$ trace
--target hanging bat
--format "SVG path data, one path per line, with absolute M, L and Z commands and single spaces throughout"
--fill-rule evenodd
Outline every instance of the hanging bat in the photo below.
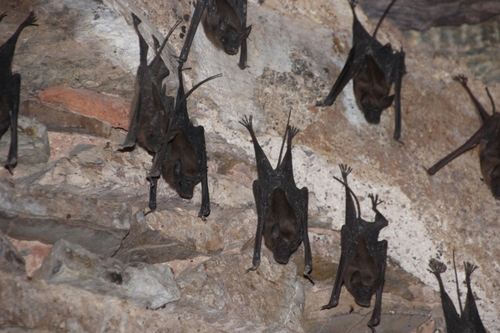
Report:
M 387 255 L 387 240 L 378 241 L 379 231 L 388 225 L 387 219 L 378 211 L 377 207 L 381 202 L 377 196 L 369 195 L 372 205 L 372 210 L 376 213 L 374 222 L 367 222 L 361 218 L 359 203 L 356 196 L 348 185 L 347 178 L 352 169 L 345 165 L 340 165 L 343 180 L 333 177 L 344 185 L 346 192 L 346 209 L 345 222 L 341 230 L 341 257 L 330 301 L 321 309 L 329 309 L 338 305 L 342 284 L 346 286 L 347 290 L 353 295 L 357 304 L 364 307 L 370 307 L 372 295 L 376 297 L 374 309 L 368 325 L 374 333 L 374 327 L 380 323 L 383 287 L 385 282 L 385 274 Z M 353 197 L 356 201 L 355 207 Z
M 323 102 L 319 102 L 316 106 L 331 106 L 350 80 L 353 79 L 354 93 L 358 107 L 363 111 L 367 123 L 379 124 L 381 113 L 395 101 L 395 122 L 394 139 L 399 140 L 401 133 L 401 90 L 402 78 L 405 73 L 405 52 L 393 50 L 390 43 L 383 45 L 376 39 L 376 34 L 383 20 L 396 0 L 392 0 L 382 16 L 371 36 L 360 23 L 355 12 L 356 1 L 349 0 L 353 15 L 353 45 L 349 53 L 348 58 L 340 74 L 327 97 Z M 394 95 L 389 95 L 393 83 L 395 84 Z
M 186 42 L 181 52 L 180 61 L 185 62 L 195 34 L 200 21 L 201 20 L 206 36 L 216 47 L 221 49 L 229 55 L 236 55 L 241 46 L 240 55 L 240 59 L 238 65 L 241 69 L 247 68 L 247 46 L 246 41 L 251 31 L 251 26 L 246 27 L 247 7 L 247 0 L 198 0 L 186 37 Z
M 131 119 L 128 133 L 122 146 L 124 148 L 133 148 L 137 142 L 149 152 L 155 154 L 160 150 L 162 145 L 166 142 L 166 134 L 168 121 L 167 116 L 168 111 L 173 108 L 173 97 L 160 97 L 168 107 L 165 111 L 154 101 L 154 89 L 159 97 L 163 79 L 169 75 L 169 71 L 161 57 L 161 53 L 174 29 L 181 23 L 180 19 L 169 32 L 161 46 L 155 50 L 155 56 L 149 64 L 147 63 L 148 45 L 138 29 L 141 20 L 132 12 L 132 16 L 134 28 L 139 38 L 140 54 L 140 62 L 136 76 L 135 93 L 134 98 L 131 104 Z M 158 41 L 155 38 L 155 45 Z
M 264 237 L 266 247 L 273 252 L 274 259 L 281 264 L 287 264 L 290 257 L 303 241 L 305 252 L 305 265 L 304 276 L 314 283 L 310 275 L 312 268 L 312 257 L 308 235 L 308 190 L 305 186 L 299 190 L 294 181 L 292 159 L 292 139 L 298 133 L 298 129 L 289 125 L 290 115 L 289 116 L 277 166 L 274 170 L 258 142 L 252 126 L 252 117 L 245 117 L 240 122 L 249 131 L 254 145 L 258 176 L 258 180 L 253 181 L 253 191 L 257 210 L 258 220 L 254 249 L 253 264 L 247 271 L 256 270 L 260 264 L 260 258 L 262 239 Z M 287 148 L 283 160 L 281 159 L 285 141 L 287 141 Z
M 19 36 L 25 27 L 32 26 L 38 26 L 34 12 L 31 12 L 25 20 L 17 29 L 13 35 L 0 47 L 0 136 L 1 138 L 10 126 L 11 139 L 7 161 L 5 167 L 11 172 L 16 167 L 18 160 L 17 133 L 17 126 L 20 94 L 21 76 L 17 73 L 12 73 L 12 65 L 16 44 Z M 0 21 L 8 14 L 4 13 L 0 15 Z
M 477 109 L 482 120 L 483 124 L 475 134 L 461 146 L 443 158 L 430 168 L 427 171 L 429 175 L 433 175 L 447 164 L 466 151 L 480 144 L 480 161 L 481 171 L 484 180 L 490 188 L 493 195 L 496 199 L 500 199 L 500 157 L 498 153 L 500 146 L 500 113 L 496 112 L 494 101 L 488 89 L 486 90 L 492 105 L 493 111 L 492 115 L 489 115 L 484 108 L 475 97 L 467 85 L 467 79 L 464 75 L 454 76 L 454 80 L 458 81 L 465 89 L 469 95 Z
M 480 318 L 471 287 L 471 275 L 477 267 L 468 262 L 464 263 L 464 265 L 466 276 L 467 292 L 465 306 L 463 310 L 460 296 L 461 296 L 455 267 L 456 284 L 460 310 L 460 314 L 459 315 L 451 299 L 445 289 L 440 274 L 444 273 L 447 268 L 445 264 L 435 259 L 431 259 L 429 263 L 430 272 L 435 275 L 438 281 L 440 290 L 443 311 L 445 318 L 448 333 L 487 333 Z M 455 263 L 454 256 L 453 257 L 454 264 Z
M 168 113 L 168 118 L 167 141 L 162 147 L 153 162 L 153 166 L 148 176 L 151 183 L 150 194 L 150 202 L 149 206 L 153 212 L 156 208 L 156 185 L 161 171 L 161 175 L 170 186 L 175 189 L 181 198 L 192 199 L 194 187 L 201 182 L 202 188 L 202 201 L 200 210 L 198 216 L 204 220 L 210 213 L 210 205 L 207 174 L 207 163 L 204 130 L 204 126 L 194 126 L 189 118 L 186 101 L 188 96 L 196 89 L 204 83 L 216 78 L 221 77 L 221 73 L 203 80 L 186 93 L 184 91 L 182 71 L 182 63 L 179 62 L 178 70 L 179 86 L 175 104 L 173 111 Z M 158 96 L 155 98 L 157 103 L 162 103 Z

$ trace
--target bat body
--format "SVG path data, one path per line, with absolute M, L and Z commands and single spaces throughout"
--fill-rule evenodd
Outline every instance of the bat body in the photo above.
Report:
M 197 3 L 186 38 L 187 43 L 181 52 L 180 60 L 184 62 L 187 58 L 191 44 L 198 26 L 201 20 L 207 38 L 217 47 L 230 55 L 236 55 L 241 46 L 240 55 L 240 59 L 238 65 L 241 69 L 247 68 L 247 46 L 246 42 L 251 30 L 251 26 L 246 27 L 247 5 L 247 0 L 200 0 Z
M 275 260 L 281 264 L 286 264 L 292 254 L 303 241 L 305 252 L 305 265 L 304 276 L 313 282 L 309 274 L 312 270 L 312 257 L 308 235 L 308 188 L 298 189 L 294 181 L 292 159 L 292 140 L 299 130 L 287 124 L 279 159 L 276 169 L 273 169 L 267 157 L 259 144 L 252 126 L 252 118 L 245 118 L 239 122 L 247 128 L 252 138 L 256 157 L 258 180 L 253 181 L 253 191 L 257 210 L 258 220 L 252 266 L 246 271 L 256 270 L 260 264 L 260 258 L 262 241 L 264 237 L 266 247 L 272 251 Z M 283 160 L 281 160 L 281 154 L 286 140 L 287 148 Z
M 464 264 L 466 275 L 467 292 L 465 305 L 463 311 L 460 301 L 460 315 L 457 311 L 451 299 L 444 288 L 443 282 L 440 274 L 444 273 L 447 268 L 445 264 L 435 259 L 431 259 L 429 263 L 430 270 L 429 271 L 436 276 L 439 284 L 443 311 L 445 318 L 448 333 L 487 333 L 481 321 L 471 288 L 471 274 L 477 267 L 468 262 Z M 457 290 L 459 301 L 460 299 L 460 293 L 458 289 L 458 280 L 457 283 Z
M 31 12 L 27 18 L 21 24 L 15 32 L 4 44 L 0 46 L 0 136 L 1 138 L 10 126 L 11 140 L 6 166 L 10 171 L 17 165 L 18 158 L 17 135 L 17 125 L 20 96 L 21 75 L 17 73 L 12 73 L 12 64 L 14 56 L 16 44 L 19 37 L 24 28 L 30 26 L 37 26 L 35 12 Z M 0 15 L 0 21 L 6 16 L 6 12 Z
M 203 219 L 210 214 L 210 205 L 207 174 L 207 161 L 205 143 L 204 126 L 193 126 L 188 114 L 186 99 L 192 92 L 202 84 L 208 81 L 221 76 L 220 74 L 208 78 L 194 86 L 187 94 L 184 90 L 182 72 L 182 63 L 180 63 L 178 68 L 179 86 L 174 110 L 169 115 L 168 142 L 162 149 L 161 155 L 161 174 L 168 184 L 175 189 L 182 198 L 190 199 L 193 195 L 194 187 L 201 182 L 202 190 L 202 201 L 199 213 L 199 217 Z M 155 164 L 152 169 L 156 169 Z
M 339 76 L 333 86 L 329 94 L 323 102 L 317 104 L 317 106 L 331 106 L 335 101 L 340 93 L 351 79 L 353 80 L 354 94 L 359 108 L 363 111 L 365 119 L 370 123 L 378 124 L 382 112 L 395 102 L 395 122 L 394 139 L 399 140 L 401 133 L 401 92 L 402 78 L 405 73 L 405 52 L 393 50 L 390 44 L 382 45 L 376 38 L 376 33 L 384 18 L 395 1 L 391 2 L 381 18 L 373 34 L 369 34 L 359 21 L 355 12 L 355 1 L 349 0 L 353 14 L 353 46 L 350 51 L 346 62 Z M 394 83 L 394 95 L 388 95 Z
M 122 146 L 125 148 L 132 148 L 137 143 L 153 154 L 158 153 L 166 140 L 169 110 L 173 108 L 173 97 L 161 97 L 160 93 L 163 79 L 169 75 L 169 71 L 162 59 L 160 55 L 163 48 L 170 35 L 177 25 L 170 31 L 161 47 L 156 50 L 156 54 L 150 64 L 147 63 L 148 45 L 138 29 L 141 20 L 136 15 L 132 13 L 134 28 L 139 38 L 140 54 L 140 62 L 136 76 L 135 93 L 134 98 L 131 104 L 131 118 L 129 130 L 125 140 Z M 161 99 L 165 99 L 164 103 L 168 108 L 164 108 L 158 103 L 159 99 L 154 96 L 156 93 Z
M 368 325 L 374 333 L 374 327 L 380 323 L 382 300 L 382 293 L 385 280 L 385 273 L 387 254 L 387 240 L 378 241 L 379 231 L 388 225 L 388 220 L 377 210 L 377 205 L 381 203 L 377 196 L 369 195 L 372 203 L 372 209 L 376 214 L 374 223 L 365 221 L 360 217 L 359 204 L 357 198 L 348 185 L 347 178 L 352 169 L 344 165 L 340 165 L 343 181 L 335 177 L 346 188 L 346 213 L 345 222 L 341 230 L 341 256 L 332 294 L 329 303 L 321 308 L 328 309 L 338 305 L 342 285 L 344 284 L 349 292 L 353 295 L 357 304 L 364 307 L 370 307 L 372 295 L 376 297 L 374 309 Z M 354 202 L 355 198 L 357 205 L 357 213 Z
M 466 151 L 480 144 L 480 163 L 482 175 L 485 182 L 490 188 L 494 197 L 500 200 L 500 113 L 496 112 L 493 100 L 488 90 L 488 95 L 492 104 L 493 114 L 489 115 L 484 108 L 475 97 L 467 85 L 467 78 L 461 75 L 453 78 L 458 81 L 466 90 L 476 107 L 483 122 L 483 124 L 474 135 L 461 146 L 443 158 L 430 168 L 427 171 L 429 175 L 433 175 L 443 167 L 457 157 Z

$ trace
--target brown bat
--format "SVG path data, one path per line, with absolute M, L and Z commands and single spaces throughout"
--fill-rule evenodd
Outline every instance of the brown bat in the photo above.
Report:
M 492 96 L 486 87 L 486 90 L 492 105 L 493 112 L 490 116 L 475 97 L 467 85 L 467 79 L 464 75 L 454 76 L 454 80 L 458 81 L 465 89 L 469 95 L 477 109 L 482 120 L 483 124 L 474 135 L 461 146 L 443 158 L 430 168 L 427 171 L 429 175 L 433 175 L 447 164 L 466 151 L 480 144 L 480 166 L 484 181 L 490 188 L 493 195 L 496 199 L 500 199 L 500 113 L 496 112 Z
M 340 165 L 343 181 L 335 177 L 334 178 L 344 185 L 346 192 L 346 211 L 345 222 L 341 230 L 341 256 L 332 294 L 329 303 L 321 309 L 329 309 L 338 305 L 342 284 L 353 295 L 357 304 L 364 307 L 370 307 L 372 295 L 376 297 L 374 309 L 368 325 L 374 333 L 374 327 L 380 323 L 382 300 L 382 293 L 385 281 L 385 274 L 387 255 L 387 240 L 378 241 L 379 231 L 388 225 L 387 219 L 378 211 L 377 207 L 381 202 L 377 196 L 369 195 L 372 203 L 372 209 L 376 213 L 374 222 L 367 222 L 361 218 L 359 203 L 356 196 L 348 185 L 347 177 L 353 169 L 345 165 Z M 355 206 L 353 198 L 357 201 Z
M 256 270 L 260 264 L 262 237 L 264 237 L 266 247 L 273 252 L 274 259 L 281 264 L 287 264 L 291 255 L 296 251 L 302 242 L 304 243 L 305 259 L 305 265 L 304 276 L 314 283 L 310 275 L 312 268 L 312 257 L 308 234 L 308 188 L 297 189 L 293 176 L 292 153 L 292 139 L 298 133 L 298 129 L 289 125 L 290 115 L 284 137 L 277 166 L 274 170 L 259 144 L 252 126 L 252 117 L 242 119 L 240 123 L 247 128 L 252 138 L 255 151 L 258 177 L 253 183 L 253 191 L 257 210 L 258 220 L 252 265 L 247 271 Z M 287 141 L 287 149 L 283 159 L 281 158 L 285 141 Z
M 24 28 L 30 26 L 38 26 L 34 12 L 31 12 L 27 18 L 21 24 L 15 32 L 4 44 L 0 46 L 0 136 L 1 138 L 10 126 L 11 139 L 8 156 L 6 164 L 6 168 L 11 172 L 16 166 L 18 161 L 17 132 L 17 125 L 19 106 L 20 95 L 21 77 L 19 73 L 12 73 L 12 64 L 14 56 L 16 44 L 19 37 Z M 0 21 L 8 14 L 4 13 L 0 15 Z
M 186 42 L 181 52 L 180 61 L 185 62 L 195 34 L 200 21 L 201 21 L 207 38 L 217 47 L 223 50 L 230 55 L 235 55 L 241 46 L 240 59 L 238 65 L 241 69 L 247 68 L 247 46 L 246 41 L 251 31 L 251 26 L 246 27 L 247 7 L 247 0 L 198 0 L 186 38 Z
M 477 267 L 468 262 L 464 263 L 466 275 L 467 292 L 465 306 L 463 310 L 462 308 L 461 297 L 459 289 L 458 278 L 456 282 L 460 311 L 460 315 L 457 311 L 451 299 L 445 289 L 440 275 L 445 272 L 447 268 L 445 264 L 435 259 L 431 259 L 429 263 L 430 270 L 428 271 L 436 276 L 439 284 L 443 311 L 445 318 L 448 333 L 487 333 L 480 318 L 471 287 L 471 275 Z M 457 276 L 455 266 L 455 276 Z M 454 256 L 453 257 L 454 264 L 455 263 Z
M 353 45 L 349 53 L 348 58 L 340 74 L 326 99 L 322 102 L 317 103 L 317 106 L 331 106 L 350 80 L 353 79 L 354 92 L 358 106 L 363 112 L 367 122 L 378 125 L 382 112 L 395 102 L 395 122 L 394 139 L 399 140 L 401 133 L 401 92 L 402 78 L 405 73 L 405 52 L 392 49 L 391 44 L 382 45 L 376 38 L 376 34 L 383 20 L 396 0 L 392 0 L 377 25 L 373 34 L 369 34 L 359 21 L 355 12 L 356 1 L 349 0 L 353 15 Z M 395 95 L 389 95 L 393 83 L 395 84 Z

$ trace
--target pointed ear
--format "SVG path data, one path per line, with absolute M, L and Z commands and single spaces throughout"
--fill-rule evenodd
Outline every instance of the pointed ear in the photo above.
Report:
M 253 26 L 248 26 L 246 29 L 245 27 L 243 39 L 247 39 L 251 31 L 252 27 Z
M 385 98 L 384 97 L 383 103 L 381 107 L 381 110 L 384 110 L 390 106 L 391 106 L 394 100 L 394 95 L 392 95 Z
M 218 32 L 219 35 L 223 35 L 224 33 L 227 29 L 228 23 L 226 18 L 224 17 L 223 17 L 219 19 Z
M 181 171 L 181 167 L 180 160 L 177 160 L 174 165 L 174 175 L 178 177 L 179 176 L 180 176 Z

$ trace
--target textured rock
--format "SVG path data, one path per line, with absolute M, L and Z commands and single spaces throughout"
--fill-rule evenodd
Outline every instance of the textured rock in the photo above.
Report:
M 26 274 L 25 261 L 16 249 L 5 235 L 0 231 L 0 272 L 5 273 L 21 276 L 25 276 Z
M 0 229 L 10 237 L 26 240 L 37 240 L 44 243 L 53 244 L 60 239 L 64 239 L 82 246 L 97 253 L 109 256 L 116 252 L 122 240 L 128 232 L 130 226 L 131 208 L 127 203 L 117 202 L 101 199 L 82 197 L 71 193 L 63 188 L 33 187 L 27 189 L 21 185 L 16 185 L 3 179 L 0 183 Z
M 495 0 L 443 0 L 430 2 L 426 0 L 398 0 L 391 9 L 388 19 L 393 22 L 402 29 L 412 29 L 423 30 L 433 26 L 446 26 L 478 23 L 500 14 L 500 4 Z M 358 1 L 366 12 L 373 18 L 379 19 L 390 2 L 387 0 L 360 0 Z
M 451 77 L 459 72 L 468 75 L 471 88 L 486 106 L 489 102 L 483 86 L 457 57 L 430 56 L 409 42 L 387 21 L 377 35 L 380 39 L 406 51 L 407 74 L 403 81 L 403 145 L 393 141 L 393 107 L 385 111 L 378 127 L 367 124 L 355 103 L 351 85 L 347 87 L 332 107 L 318 108 L 313 105 L 327 94 L 345 62 L 351 41 L 352 14 L 346 0 L 319 1 L 265 0 L 263 7 L 250 0 L 248 21 L 253 30 L 248 42 L 250 67 L 242 71 L 236 66 L 237 60 L 212 46 L 200 28 L 195 39 L 185 73 L 186 88 L 212 74 L 223 73 L 224 77 L 201 86 L 187 101 L 192 121 L 205 127 L 207 146 L 212 213 L 206 223 L 196 217 L 201 197 L 198 187 L 192 200 L 182 200 L 163 181 L 159 182 L 159 211 L 138 218 L 147 211 L 149 185 L 145 177 L 152 159 L 141 147 L 129 152 L 116 151 L 122 141 L 109 136 L 105 139 L 75 134 L 50 133 L 52 159 L 41 169 L 16 170 L 14 176 L 1 174 L 0 184 L 11 178 L 23 196 L 28 185 L 31 191 L 45 190 L 46 205 L 56 189 L 91 204 L 93 200 L 129 204 L 140 225 L 123 244 L 129 260 L 174 261 L 181 291 L 181 299 L 153 312 L 126 301 L 87 292 L 70 286 L 51 286 L 39 281 L 0 275 L 0 324 L 50 330 L 122 331 L 203 331 L 207 332 L 260 331 L 318 331 L 333 327 L 363 331 L 372 308 L 359 309 L 345 292 L 337 309 L 319 311 L 330 295 L 340 251 L 339 231 L 344 219 L 344 190 L 331 176 L 339 176 L 338 163 L 349 163 L 354 169 L 350 183 L 358 196 L 366 219 L 373 219 L 367 194 L 376 193 L 386 202 L 379 209 L 390 220 L 380 237 L 389 241 L 390 267 L 384 292 L 382 331 L 443 332 L 444 322 L 434 277 L 426 270 L 430 256 L 449 262 L 453 248 L 459 261 L 468 260 L 478 264 L 473 286 L 485 325 L 491 332 L 498 331 L 499 278 L 496 269 L 500 252 L 497 240 L 499 208 L 481 179 L 475 152 L 465 154 L 431 178 L 423 170 L 466 140 L 476 129 L 480 122 L 467 95 Z M 132 10 L 142 17 L 145 36 L 169 30 L 175 20 L 194 9 L 186 2 L 109 0 L 105 2 L 69 1 L 43 3 L 27 0 L 18 11 L 22 17 L 33 7 L 40 13 L 36 37 L 18 47 L 17 66 L 23 70 L 23 100 L 34 101 L 33 111 L 42 105 L 37 96 L 39 90 L 59 86 L 99 91 L 131 99 L 135 72 L 138 62 L 137 35 L 126 23 Z M 253 115 L 258 138 L 272 165 L 276 165 L 287 115 L 292 108 L 292 124 L 300 128 L 293 151 L 296 185 L 309 187 L 310 238 L 314 261 L 313 276 L 317 282 L 313 287 L 301 277 L 304 251 L 300 248 L 287 266 L 277 265 L 264 247 L 263 262 L 256 272 L 243 273 L 251 264 L 252 244 L 257 219 L 253 202 L 252 183 L 256 177 L 253 147 L 247 132 L 237 121 L 244 115 Z M 183 23 L 172 37 L 167 56 L 179 53 Z M 358 8 L 358 16 L 370 32 L 375 27 Z M 95 223 L 108 218 L 108 211 L 89 216 Z M 498 101 L 499 84 L 491 84 L 490 91 Z M 444 282 L 448 291 L 455 287 L 451 277 Z
M 46 127 L 43 124 L 36 120 L 20 116 L 18 119 L 18 164 L 32 165 L 47 162 L 50 156 L 50 149 L 47 131 Z M 10 128 L 2 137 L 0 141 L 0 164 L 5 164 L 10 146 Z
M 82 89 L 75 89 L 63 87 L 52 87 L 42 91 L 38 94 L 38 98 L 43 102 L 47 102 L 55 104 L 60 104 L 72 112 L 95 118 L 112 125 L 113 127 L 128 130 L 130 103 L 126 102 L 123 98 L 99 93 L 94 91 Z
M 33 277 L 43 279 L 51 284 L 69 284 L 96 293 L 113 296 L 133 301 L 147 308 L 156 309 L 168 303 L 179 299 L 179 292 L 173 278 L 173 274 L 170 268 L 166 266 L 155 266 L 139 263 L 132 265 L 124 265 L 120 261 L 93 254 L 77 244 L 71 244 L 64 240 L 59 240 L 53 247 L 50 253 L 44 260 L 41 267 L 34 273 Z

